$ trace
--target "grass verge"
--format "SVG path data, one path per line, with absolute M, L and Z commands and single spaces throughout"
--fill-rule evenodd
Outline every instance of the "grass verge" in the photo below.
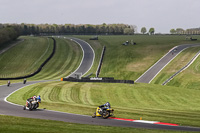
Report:
M 166 132 L 175 133 L 186 133 L 188 132 L 179 131 L 159 130 L 142 129 L 136 128 L 132 128 L 114 127 L 104 126 L 88 125 L 71 123 L 56 121 L 48 120 L 34 119 L 18 117 L 10 116 L 0 115 L 0 132 L 5 133 L 14 133 L 12 132 L 19 133 L 28 133 L 26 132 L 33 133 L 79 133 L 93 133 L 95 132 L 100 133 L 104 132 L 115 133 L 127 132 L 125 133 L 147 133 L 145 132 L 152 133 L 168 133 Z

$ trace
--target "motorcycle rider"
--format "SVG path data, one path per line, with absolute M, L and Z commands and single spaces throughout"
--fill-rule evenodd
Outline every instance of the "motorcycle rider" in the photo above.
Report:
M 107 102 L 104 104 L 99 106 L 100 110 L 99 114 L 101 114 L 102 116 L 103 110 L 110 108 L 111 108 L 111 106 L 109 102 Z
M 40 103 L 41 101 L 40 94 L 39 96 L 38 94 L 37 101 L 38 99 Z
M 35 95 L 32 97 L 27 99 L 26 104 L 27 108 L 28 107 L 28 103 L 33 102 L 31 101 L 36 101 L 38 98 L 41 102 L 40 94 L 37 98 Z
M 101 109 L 106 108 L 111 108 L 111 106 L 109 102 L 107 102 L 104 104 L 99 106 L 99 108 L 103 108 Z

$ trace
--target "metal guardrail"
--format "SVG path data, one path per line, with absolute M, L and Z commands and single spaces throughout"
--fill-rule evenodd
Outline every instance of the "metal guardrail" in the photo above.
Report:
M 190 66 L 196 59 L 200 54 L 200 50 L 186 65 L 174 74 L 168 79 L 164 82 L 163 83 L 162 85 L 165 85 L 177 75 L 184 70 Z
M 100 60 L 99 65 L 96 72 L 96 77 L 98 77 L 100 72 L 103 61 L 103 60 L 105 53 L 106 47 L 104 45 L 102 52 Z

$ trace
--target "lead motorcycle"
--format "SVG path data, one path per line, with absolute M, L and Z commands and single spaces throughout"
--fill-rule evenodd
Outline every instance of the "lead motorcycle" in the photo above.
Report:
M 30 111 L 33 110 L 34 110 L 38 108 L 40 103 L 41 103 L 41 101 L 40 97 L 37 98 L 29 100 L 26 101 L 26 106 L 25 104 L 23 108 L 24 110 L 29 109 Z

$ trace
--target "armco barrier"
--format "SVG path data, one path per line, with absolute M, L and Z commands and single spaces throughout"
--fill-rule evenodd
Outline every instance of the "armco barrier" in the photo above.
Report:
M 96 72 L 96 77 L 98 77 L 100 72 L 103 61 L 103 60 L 105 53 L 106 47 L 104 45 L 102 52 L 100 60 L 99 65 Z
M 51 54 L 41 65 L 35 72 L 25 76 L 16 77 L 10 78 L 0 78 L 0 80 L 14 80 L 28 78 L 33 76 L 39 73 L 47 62 L 52 58 L 55 53 L 56 47 L 56 42 L 54 38 L 50 37 L 49 38 L 53 39 L 54 43 L 52 44 L 54 45 L 53 50 Z
M 99 78 L 101 77 L 86 78 L 77 79 L 72 77 L 68 77 L 70 78 L 61 78 L 61 81 L 65 81 L 76 82 L 93 82 L 108 83 L 125 83 L 134 84 L 134 81 L 132 80 L 116 80 L 112 77 L 105 77 Z
M 177 75 L 184 70 L 190 66 L 196 59 L 200 54 L 200 51 L 198 51 L 198 52 L 187 64 L 174 74 L 168 79 L 164 82 L 163 83 L 162 85 L 165 85 Z

